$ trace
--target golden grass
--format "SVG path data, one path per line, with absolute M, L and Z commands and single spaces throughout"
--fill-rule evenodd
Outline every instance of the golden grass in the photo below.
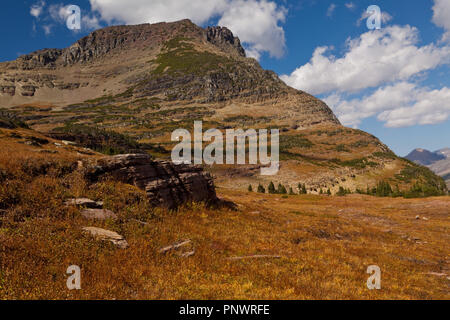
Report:
M 133 187 L 107 181 L 89 187 L 78 174 L 59 175 L 51 173 L 26 177 L 26 171 L 19 170 L 1 186 L 16 185 L 16 189 L 2 189 L 4 197 L 14 191 L 14 200 L 0 212 L 0 299 L 450 299 L 449 278 L 450 197 L 405 200 L 354 195 L 345 197 L 267 195 L 218 189 L 219 196 L 237 204 L 237 210 L 211 209 L 195 204 L 173 212 L 151 209 L 143 192 Z M 77 209 L 63 206 L 64 199 L 75 196 L 85 196 L 95 200 L 105 200 L 105 206 L 120 215 L 117 221 L 92 222 L 84 220 Z M 0 151 L 0 169 L 12 170 L 28 156 L 34 161 L 42 161 L 43 154 L 29 152 L 29 146 L 20 145 L 14 154 L 12 143 Z M 122 251 L 107 242 L 97 241 L 82 232 L 83 226 L 96 226 L 118 232 L 126 238 L 130 247 Z M 160 254 L 159 248 L 187 239 L 192 240 L 193 257 L 183 258 L 174 253 Z M 79 265 L 82 270 L 82 290 L 70 292 L 66 286 L 66 269 L 71 265 Z M 373 264 L 380 266 L 382 273 L 382 290 L 367 290 L 367 267 Z M 76 161 L 78 154 L 60 149 L 59 154 L 44 156 L 55 161 Z M 257 255 L 281 255 L 281 259 L 264 259 L 230 261 L 227 257 Z M 447 274 L 438 277 L 430 272 Z M 2 146 L 11 142 L 4 140 Z

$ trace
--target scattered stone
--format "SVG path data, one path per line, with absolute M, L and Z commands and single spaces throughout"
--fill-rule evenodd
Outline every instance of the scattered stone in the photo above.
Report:
M 41 146 L 41 145 L 34 141 L 32 141 L 28 140 L 23 143 L 26 145 L 38 147 Z
M 90 199 L 84 198 L 77 198 L 73 199 L 70 199 L 65 202 L 65 205 L 70 206 L 74 206 L 87 208 L 94 209 L 99 209 L 103 208 L 103 202 L 97 202 Z
M 417 220 L 421 219 L 420 218 L 420 216 L 418 215 L 414 218 Z
M 430 220 L 429 219 L 425 217 L 421 218 L 426 221 Z
M 62 140 L 62 143 L 67 146 L 71 145 L 69 146 L 74 146 L 77 144 L 71 141 Z
M 178 249 L 187 245 L 191 243 L 193 241 L 189 240 L 186 240 L 181 242 L 165 247 L 161 248 L 159 251 L 159 253 L 166 253 L 173 250 L 178 250 Z
M 195 250 L 192 251 L 188 252 L 186 252 L 178 255 L 181 256 L 179 257 L 186 258 L 192 256 L 195 254 Z
M 115 232 L 108 230 L 95 227 L 84 227 L 83 230 L 84 231 L 91 234 L 93 237 L 99 240 L 112 242 L 113 244 L 122 249 L 128 248 L 128 244 L 124 237 Z
M 84 218 L 92 220 L 100 220 L 113 219 L 117 219 L 117 215 L 113 212 L 109 210 L 103 209 L 86 209 L 81 212 L 81 213 Z
M 445 277 L 448 275 L 445 273 L 430 272 L 427 274 L 432 275 L 439 277 Z

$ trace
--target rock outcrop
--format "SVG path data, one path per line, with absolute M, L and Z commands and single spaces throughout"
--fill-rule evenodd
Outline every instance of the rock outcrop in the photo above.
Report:
M 234 36 L 232 32 L 226 27 L 214 26 L 216 27 L 208 27 L 206 30 L 206 40 L 211 43 L 222 49 L 223 51 L 228 52 L 232 54 L 236 53 L 240 56 L 245 57 L 246 55 L 244 48 L 242 46 L 239 38 Z
M 66 205 L 69 206 L 74 206 L 91 209 L 102 209 L 103 207 L 103 202 L 98 202 L 85 198 L 78 198 L 74 199 L 70 199 L 65 202 Z
M 204 202 L 212 204 L 218 201 L 216 194 L 213 180 L 211 176 L 203 171 L 202 167 L 198 166 L 181 164 L 177 165 L 169 161 L 162 161 L 152 160 L 151 156 L 146 154 L 128 154 L 102 158 L 92 163 L 85 164 L 86 172 L 86 176 L 91 182 L 95 182 L 103 178 L 110 177 L 117 181 L 133 185 L 145 191 L 150 201 L 154 206 L 158 206 L 173 209 L 185 203 L 192 202 Z

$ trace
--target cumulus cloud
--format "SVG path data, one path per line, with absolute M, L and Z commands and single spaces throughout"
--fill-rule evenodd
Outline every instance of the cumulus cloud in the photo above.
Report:
M 287 12 L 285 8 L 278 8 L 274 2 L 262 1 L 254 1 L 234 0 L 232 6 L 224 12 L 218 24 L 230 28 L 244 43 L 248 45 L 249 49 L 247 50 L 249 55 L 259 59 L 261 52 L 267 51 L 272 56 L 280 58 L 284 54 L 285 48 L 285 36 L 283 28 L 279 26 L 278 22 L 284 22 Z
M 180 20 L 188 17 L 196 23 L 201 24 L 205 23 L 212 17 L 216 16 L 223 12 L 228 7 L 228 0 L 211 0 L 207 1 L 201 0 L 130 0 L 126 1 L 106 0 L 90 0 L 92 9 L 100 13 L 102 18 L 110 23 L 114 21 L 124 22 L 128 24 L 151 23 L 160 22 L 164 21 L 169 22 Z
M 40 18 L 39 17 L 42 13 L 46 3 L 43 1 L 41 1 L 31 6 L 30 11 L 30 15 L 36 18 Z
M 433 44 L 422 46 L 417 46 L 418 40 L 418 32 L 416 28 L 409 26 L 392 26 L 379 30 L 375 30 L 367 32 L 354 39 L 348 39 L 346 45 L 346 51 L 342 57 L 338 58 L 330 54 L 330 47 L 318 47 L 314 52 L 310 61 L 297 69 L 290 75 L 283 75 L 282 79 L 288 84 L 298 89 L 304 90 L 313 94 L 326 94 L 332 92 L 356 92 L 368 88 L 373 88 L 384 84 L 401 80 L 406 80 L 425 71 L 433 69 L 440 65 L 450 63 L 450 46 L 437 47 Z
M 68 6 L 65 6 L 61 4 L 53 4 L 55 5 L 50 5 L 49 10 L 50 17 L 55 21 L 61 23 L 65 22 L 69 14 L 67 10 Z
M 81 22 L 81 24 L 82 28 L 90 30 L 93 30 L 101 28 L 101 26 L 99 20 L 96 16 L 92 15 L 82 15 Z
M 348 126 L 358 126 L 363 119 L 375 116 L 388 127 L 402 127 L 416 125 L 434 124 L 446 121 L 450 116 L 450 88 L 445 87 L 438 90 L 433 90 L 425 87 L 421 87 L 414 83 L 406 82 L 398 82 L 398 83 L 380 88 L 370 95 L 361 98 L 351 99 L 346 99 L 340 94 L 334 93 L 324 99 L 327 104 L 332 108 L 342 123 Z
M 340 56 L 333 56 L 334 47 L 322 46 L 316 48 L 309 62 L 301 66 L 289 75 L 280 76 L 286 83 L 294 87 L 320 96 L 333 110 L 343 125 L 357 127 L 363 119 L 375 117 L 389 127 L 400 127 L 441 123 L 450 119 L 450 88 L 444 87 L 438 89 L 421 86 L 419 82 L 426 78 L 427 72 L 450 63 L 450 44 L 443 42 L 419 45 L 419 33 L 416 27 L 395 25 L 376 30 L 368 31 L 355 38 L 347 39 L 344 51 Z M 433 22 L 445 30 L 444 40 L 450 40 L 450 2 L 446 0 L 434 0 L 434 10 Z M 382 23 L 388 23 L 393 18 L 385 11 L 382 15 Z M 358 23 L 367 18 L 368 14 L 364 12 Z
M 450 1 L 448 0 L 434 0 L 433 13 L 433 17 L 432 21 L 438 26 L 444 28 L 446 31 L 443 36 L 443 41 L 445 41 L 450 42 Z
M 104 0 L 90 0 L 92 10 L 100 15 L 101 19 L 106 21 L 110 24 L 115 22 L 128 24 L 151 23 L 165 21 L 169 22 L 188 18 L 197 24 L 202 25 L 214 18 L 219 18 L 219 25 L 229 27 L 242 41 L 246 45 L 249 55 L 258 58 L 264 52 L 268 52 L 271 56 L 279 57 L 283 55 L 285 47 L 284 29 L 279 25 L 285 21 L 287 10 L 282 6 L 277 5 L 274 1 L 264 0 L 154 0 L 130 0 L 126 1 Z

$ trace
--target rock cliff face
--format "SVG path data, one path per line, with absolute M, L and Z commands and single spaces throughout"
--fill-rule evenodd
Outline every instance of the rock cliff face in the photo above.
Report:
M 104 177 L 111 177 L 116 180 L 125 183 L 134 185 L 145 191 L 152 204 L 156 206 L 161 206 L 169 209 L 173 209 L 183 204 L 191 201 L 196 202 L 204 202 L 212 204 L 218 200 L 216 194 L 214 184 L 211 176 L 203 171 L 202 167 L 190 165 L 176 165 L 169 161 L 156 161 L 146 154 L 129 154 L 110 157 L 106 157 L 98 160 L 94 163 L 85 164 L 86 168 L 86 175 L 90 181 L 94 182 Z
M 79 40 L 68 48 L 62 49 L 44 49 L 33 52 L 33 53 L 20 56 L 11 67 L 21 70 L 29 70 L 43 68 L 53 69 L 53 68 L 81 63 L 88 63 L 105 56 L 115 51 L 137 48 L 144 49 L 159 46 L 180 32 L 184 32 L 186 37 L 190 37 L 199 40 L 203 40 L 214 45 L 221 50 L 231 55 L 235 55 L 245 57 L 245 51 L 240 42 L 239 38 L 235 37 L 231 31 L 224 27 L 210 27 L 203 29 L 193 24 L 188 20 L 183 20 L 177 23 L 169 23 L 147 24 L 132 26 L 113 26 L 98 30 Z
M 207 41 L 217 46 L 226 52 L 231 52 L 229 53 L 233 54 L 237 53 L 239 56 L 246 57 L 245 51 L 241 44 L 240 39 L 234 36 L 232 32 L 228 29 L 224 27 L 208 27 L 206 30 L 206 37 Z

